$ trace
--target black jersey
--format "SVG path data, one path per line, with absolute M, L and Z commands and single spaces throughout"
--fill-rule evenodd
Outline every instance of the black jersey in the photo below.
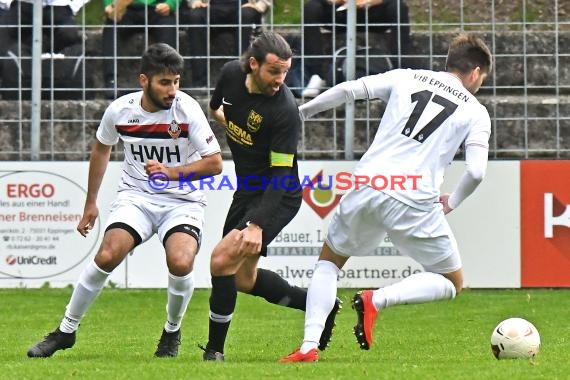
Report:
M 262 94 L 249 94 L 245 84 L 247 74 L 242 71 L 239 61 L 232 61 L 225 64 L 211 99 L 210 108 L 217 109 L 223 105 L 226 122 L 226 136 L 235 164 L 236 174 L 242 179 L 247 177 L 248 188 L 263 188 L 263 178 L 270 180 L 272 175 L 271 167 L 291 167 L 290 176 L 296 178 L 294 182 L 298 185 L 297 146 L 301 128 L 301 123 L 296 102 L 290 90 L 284 84 L 276 94 L 270 97 Z M 299 186 L 291 186 L 289 181 L 287 186 L 286 197 L 300 197 L 300 192 Z

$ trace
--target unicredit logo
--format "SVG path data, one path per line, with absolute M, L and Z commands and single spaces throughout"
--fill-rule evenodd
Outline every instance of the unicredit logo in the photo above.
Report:
M 570 205 L 566 205 L 563 213 L 558 216 L 554 216 L 554 200 L 555 198 L 552 193 L 544 193 L 544 234 L 545 238 L 553 238 L 553 234 L 554 226 L 564 226 L 570 228 Z
M 6 263 L 9 265 L 57 265 L 57 256 L 41 257 L 36 255 L 28 256 L 18 256 L 10 255 L 6 257 Z

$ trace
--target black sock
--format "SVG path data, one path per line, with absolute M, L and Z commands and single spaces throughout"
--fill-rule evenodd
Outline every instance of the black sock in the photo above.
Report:
M 231 321 L 231 316 L 234 312 L 237 298 L 237 291 L 234 274 L 227 276 L 212 276 L 212 289 L 210 299 L 210 312 L 222 317 L 230 317 L 227 321 L 220 320 L 214 321 L 210 315 L 209 326 L 209 340 L 206 347 L 221 353 L 224 353 L 224 346 L 227 334 Z
M 257 278 L 253 288 L 250 294 L 252 295 L 261 297 L 271 303 L 305 311 L 306 307 L 307 292 L 305 289 L 290 285 L 287 281 L 274 272 L 264 269 L 257 269 Z

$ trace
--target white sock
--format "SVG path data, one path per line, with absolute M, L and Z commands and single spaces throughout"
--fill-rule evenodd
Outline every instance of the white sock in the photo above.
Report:
M 304 339 L 300 349 L 301 353 L 305 354 L 311 350 L 317 348 L 327 318 L 335 303 L 337 291 L 337 280 L 339 269 L 334 263 L 324 260 L 319 260 L 316 265 L 314 273 L 308 290 L 305 317 Z
M 423 272 L 411 275 L 401 281 L 385 287 L 375 290 L 373 293 L 372 301 L 377 309 L 381 309 L 402 304 L 413 304 L 429 302 L 444 299 L 451 299 L 455 297 L 456 293 L 455 287 L 451 281 L 442 275 L 428 272 Z
M 93 261 L 85 267 L 80 276 L 75 287 L 63 318 L 60 324 L 60 331 L 67 333 L 73 333 L 79 326 L 80 320 L 84 315 L 102 289 L 109 274 L 98 267 L 94 261 Z
M 181 322 L 186 311 L 188 305 L 193 294 L 194 286 L 194 279 L 193 272 L 190 273 L 182 277 L 175 276 L 169 273 L 167 293 L 168 295 L 168 300 L 166 308 L 167 312 L 167 320 L 165 323 L 164 329 L 168 332 L 175 332 L 180 328 Z

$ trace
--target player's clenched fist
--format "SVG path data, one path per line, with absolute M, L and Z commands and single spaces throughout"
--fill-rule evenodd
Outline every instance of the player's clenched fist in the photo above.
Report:
M 165 166 L 161 163 L 157 161 L 154 160 L 150 160 L 146 163 L 145 168 L 147 175 L 149 175 L 156 172 L 160 172 L 165 173 L 166 169 L 167 170 Z

